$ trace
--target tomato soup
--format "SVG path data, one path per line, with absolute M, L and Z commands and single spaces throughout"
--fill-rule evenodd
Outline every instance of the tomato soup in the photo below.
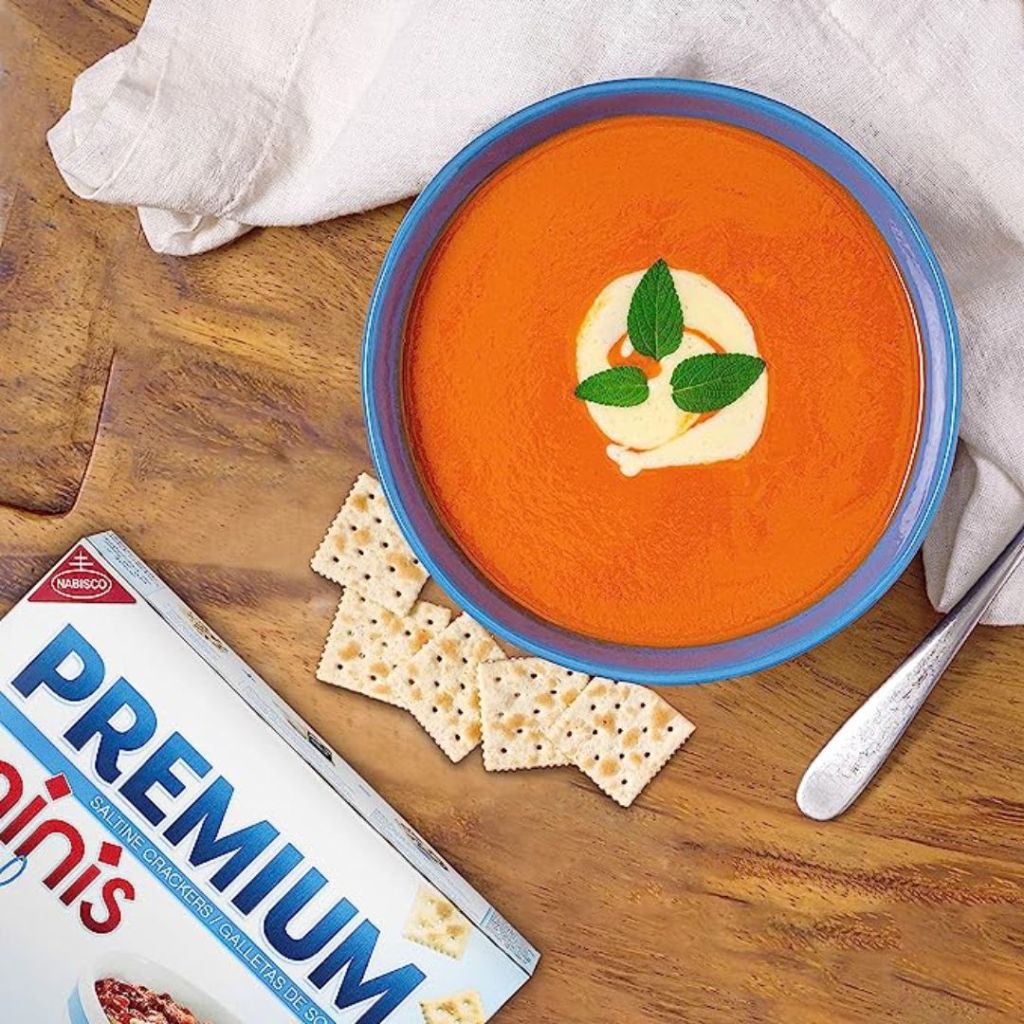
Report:
M 437 515 L 479 572 L 520 605 L 555 625 L 598 639 L 631 645 L 684 646 L 736 638 L 788 619 L 836 587 L 859 565 L 881 535 L 897 503 L 914 453 L 921 407 L 919 339 L 911 303 L 885 241 L 851 195 L 808 160 L 751 131 L 693 118 L 617 117 L 568 131 L 513 159 L 481 186 L 452 218 L 422 273 L 405 331 L 402 386 L 406 427 L 417 467 Z

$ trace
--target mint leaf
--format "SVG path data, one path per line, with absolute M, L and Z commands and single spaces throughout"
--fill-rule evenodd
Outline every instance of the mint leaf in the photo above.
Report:
M 681 344 L 683 331 L 683 310 L 668 266 L 663 259 L 658 259 L 644 274 L 633 293 L 627 317 L 627 329 L 630 341 L 635 350 L 643 355 L 659 360 L 676 351 Z
M 640 405 L 647 399 L 649 391 L 647 378 L 640 368 L 632 366 L 619 366 L 598 372 L 581 381 L 574 392 L 576 397 L 601 405 L 625 407 Z
M 671 377 L 672 397 L 676 406 L 683 411 L 700 413 L 718 410 L 731 404 L 753 385 L 765 368 L 765 362 L 758 357 L 739 353 L 707 353 L 685 359 L 676 366 Z

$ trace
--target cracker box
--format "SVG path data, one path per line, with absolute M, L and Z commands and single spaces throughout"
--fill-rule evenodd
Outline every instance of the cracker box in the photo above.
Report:
M 21 1024 L 254 1024 L 298 1021 L 313 1024 L 477 1024 L 490 1018 L 531 975 L 539 954 L 111 532 L 83 539 L 0 623 L 0 1018 Z

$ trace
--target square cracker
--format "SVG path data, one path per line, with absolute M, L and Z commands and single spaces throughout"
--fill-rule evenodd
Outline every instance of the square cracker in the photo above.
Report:
M 479 994 L 476 990 L 469 989 L 460 993 L 440 999 L 420 1002 L 420 1006 L 425 1024 L 485 1024 L 486 1016 Z
M 316 674 L 319 680 L 404 708 L 389 678 L 396 667 L 405 663 L 439 634 L 450 622 L 452 614 L 449 609 L 426 602 L 417 602 L 409 616 L 399 616 L 348 587 L 341 598 Z
M 566 765 L 571 763 L 545 733 L 573 702 L 588 682 L 588 677 L 539 658 L 519 658 L 483 663 L 477 669 L 481 711 L 484 767 L 490 771 L 497 771 Z
M 343 586 L 352 588 L 398 615 L 405 615 L 411 610 L 428 575 L 402 535 L 384 497 L 380 484 L 364 472 L 357 478 L 342 508 L 332 523 L 311 562 L 314 571 Z
M 504 657 L 502 651 L 484 629 L 464 613 L 448 625 L 438 638 L 423 648 L 404 666 L 399 666 L 389 678 L 407 708 L 452 761 L 458 762 L 477 746 L 481 738 L 480 710 L 476 674 L 478 664 Z
M 658 695 L 646 687 L 594 677 L 548 733 L 562 752 L 606 793 L 627 808 L 694 730 L 694 726 Z
M 421 886 L 404 928 L 403 937 L 456 960 L 462 959 L 472 930 L 470 922 L 448 899 L 429 886 Z

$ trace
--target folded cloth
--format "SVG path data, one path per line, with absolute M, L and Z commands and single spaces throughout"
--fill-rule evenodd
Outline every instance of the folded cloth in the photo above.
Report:
M 930 599 L 941 610 L 952 604 L 1024 519 L 1024 346 L 1016 342 L 1024 319 L 1024 19 L 1015 0 L 908 1 L 888 5 L 869 0 L 487 0 L 153 0 L 137 39 L 82 73 L 73 89 L 71 109 L 48 134 L 54 158 L 69 187 L 83 198 L 138 206 L 145 235 L 155 250 L 184 256 L 219 246 L 257 225 L 306 223 L 369 208 L 416 192 L 461 145 L 504 115 L 538 98 L 588 81 L 638 75 L 670 75 L 716 80 L 760 91 L 807 111 L 840 133 L 878 166 L 915 210 L 938 252 L 953 292 L 962 332 L 965 382 L 961 446 L 951 486 L 924 549 Z M 1018 573 L 989 612 L 989 622 L 1024 622 L 1024 573 Z

